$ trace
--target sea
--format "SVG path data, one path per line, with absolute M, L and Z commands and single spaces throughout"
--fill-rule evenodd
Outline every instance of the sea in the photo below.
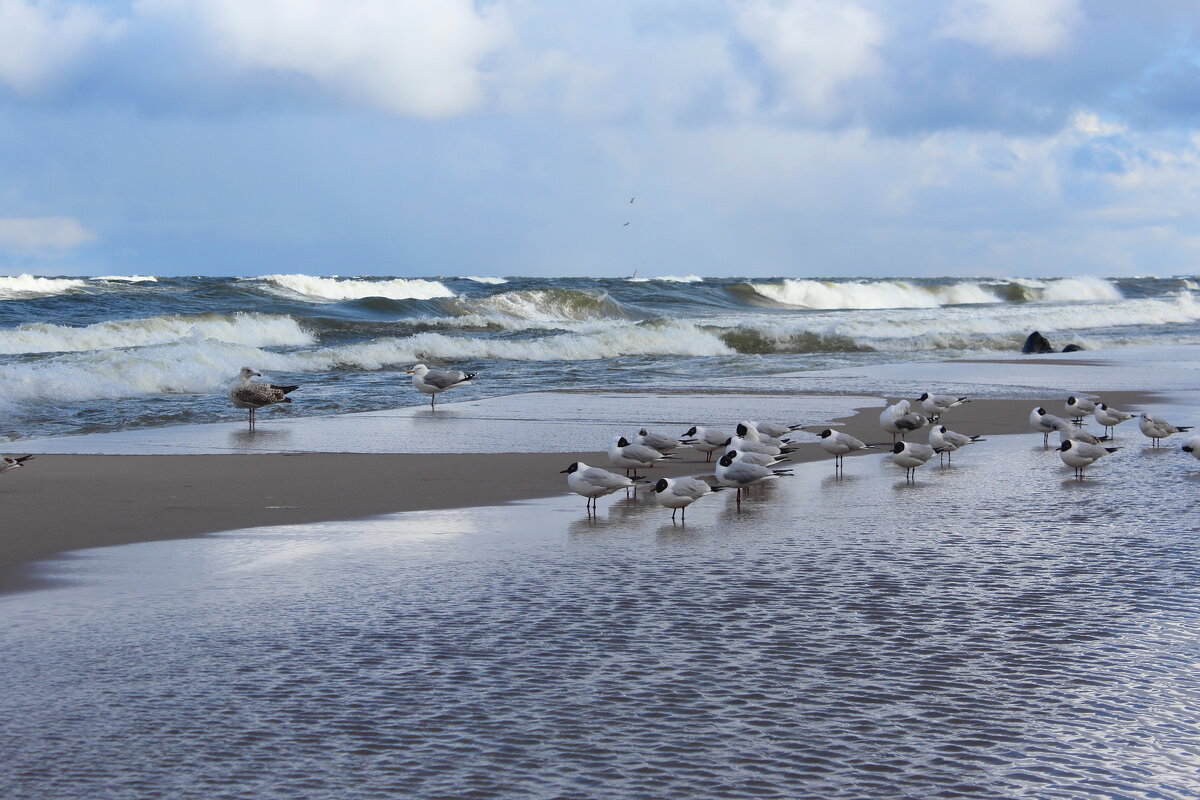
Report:
M 253 277 L 118 275 L 88 277 L 0 276 L 0 438 L 7 440 L 241 419 L 245 413 L 229 405 L 224 390 L 243 365 L 259 370 L 270 382 L 302 385 L 291 404 L 272 413 L 308 417 L 424 404 L 405 373 L 414 363 L 478 372 L 478 378 L 445 399 L 473 399 L 536 390 L 602 386 L 631 391 L 646 387 L 694 390 L 717 378 L 745 378 L 901 361 L 929 361 L 1017 352 L 1030 332 L 1039 329 L 1057 349 L 1070 343 L 1089 349 L 1200 343 L 1200 277 L 938 278 L 843 278 L 652 276 L 619 278 L 323 276 L 278 274 Z

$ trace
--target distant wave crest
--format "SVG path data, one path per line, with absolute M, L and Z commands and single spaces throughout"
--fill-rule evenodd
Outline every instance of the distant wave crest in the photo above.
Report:
M 315 339 L 298 322 L 287 316 L 238 313 L 229 316 L 213 313 L 197 315 L 168 315 L 139 319 L 115 320 L 79 327 L 40 323 L 32 323 L 0 331 L 0 355 L 36 353 L 82 351 L 124 347 L 143 347 L 188 338 L 210 339 L 260 347 L 312 345 Z
M 560 321 L 584 321 L 608 318 L 623 319 L 627 316 L 619 304 L 603 292 L 592 292 L 573 289 L 554 288 L 512 291 L 479 298 L 460 298 L 449 304 L 452 309 L 463 315 L 479 315 L 542 323 Z
M 158 282 L 157 276 L 147 276 L 137 275 L 127 276 L 109 275 L 107 276 L 93 276 L 91 280 L 113 282 L 124 282 L 133 283 Z
M 40 277 L 27 274 L 16 276 L 0 276 L 0 299 L 16 299 L 56 295 L 85 287 L 87 282 L 77 279 L 55 278 Z
M 331 302 L 379 297 L 397 300 L 424 300 L 455 297 L 454 293 L 443 284 L 433 280 L 397 278 L 383 280 L 343 279 L 297 274 L 274 274 L 258 279 L 272 286 L 312 301 Z
M 779 282 L 739 284 L 733 288 L 734 293 L 751 304 L 819 310 L 861 310 L 895 308 L 934 308 L 957 305 L 972 305 L 1011 302 L 1066 302 L 1120 300 L 1123 296 L 1114 284 L 1101 278 L 1082 277 L 1050 280 L 1006 279 L 982 282 L 963 281 L 945 284 L 926 284 L 900 280 L 856 281 L 826 281 L 803 279 L 785 279 Z

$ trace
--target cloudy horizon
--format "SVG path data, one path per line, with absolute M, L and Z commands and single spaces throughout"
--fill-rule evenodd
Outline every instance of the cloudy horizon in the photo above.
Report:
M 1065 0 L 930 0 L 902 5 L 864 0 L 659 0 L 600 4 L 451 0 L 130 0 L 123 2 L 0 0 L 0 168 L 0 274 L 182 274 L 579 275 L 972 276 L 1192 274 L 1200 248 L 1196 196 L 1200 175 L 1198 15 L 1184 3 Z

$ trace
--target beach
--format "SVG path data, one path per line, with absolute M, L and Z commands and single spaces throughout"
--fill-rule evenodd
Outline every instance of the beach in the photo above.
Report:
M 1130 421 L 1117 428 L 1116 451 L 1078 479 L 1027 424 L 1034 405 L 1061 414 L 1065 391 L 1095 391 L 1117 408 L 1150 408 L 1185 425 L 1197 422 L 1190 348 L 1031 359 L 978 359 L 831 372 L 715 385 L 706 393 L 599 389 L 538 393 L 328 417 L 261 416 L 255 437 L 234 422 L 23 441 L 36 459 L 0 479 L 6 517 L 1 719 L 10 766 L 0 784 L 4 797 L 84 797 L 108 790 L 144 797 L 448 796 L 1012 797 L 1053 786 L 1059 797 L 1092 797 L 1092 785 L 1134 797 L 1186 794 L 1194 768 L 1185 731 L 1197 725 L 1186 658 L 1197 620 L 1193 461 L 1174 438 L 1154 449 Z M 751 490 L 738 509 L 731 491 L 698 501 L 678 525 L 645 488 L 602 498 L 592 518 L 559 474 L 574 459 L 606 467 L 605 442 L 642 426 L 679 434 L 697 422 L 731 427 L 744 417 L 803 424 L 790 475 Z M 919 469 L 912 483 L 892 461 L 877 417 L 886 400 L 916 396 L 917 386 L 970 388 L 971 401 L 944 414 L 948 427 L 986 440 Z M 811 435 L 829 425 L 885 446 L 847 459 L 842 477 Z M 711 473 L 701 454 L 683 448 L 681 460 L 655 465 L 650 477 Z

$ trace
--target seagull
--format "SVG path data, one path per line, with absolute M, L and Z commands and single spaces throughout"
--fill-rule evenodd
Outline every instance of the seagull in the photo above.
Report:
M 940 420 L 942 413 L 951 408 L 969 402 L 968 398 L 948 395 L 933 395 L 927 392 L 916 399 L 921 403 L 922 409 L 931 421 Z
M 10 470 L 22 467 L 25 462 L 33 459 L 32 454 L 19 457 L 0 457 L 0 475 Z
M 737 488 L 737 505 L 740 510 L 741 493 L 751 485 L 766 480 L 786 476 L 790 476 L 794 473 L 789 469 L 772 469 L 758 465 L 737 461 L 738 454 L 737 450 L 729 450 L 718 461 L 714 471 L 719 485 Z
M 1107 437 L 1098 437 L 1059 418 L 1055 418 L 1054 428 L 1059 433 L 1060 443 L 1064 441 L 1071 440 L 1089 444 L 1098 445 L 1107 440 Z
M 693 426 L 683 434 L 683 438 L 689 438 L 693 440 L 690 445 L 693 449 L 706 453 L 706 462 L 711 461 L 711 456 L 713 452 L 726 446 L 731 438 L 728 434 L 715 428 L 707 428 L 699 426 Z
M 1031 426 L 1036 430 L 1044 434 L 1044 447 L 1048 446 L 1048 438 L 1050 433 L 1058 429 L 1057 423 L 1066 421 L 1061 418 L 1050 414 L 1048 414 L 1043 407 L 1038 407 L 1031 411 L 1029 419 Z
M 924 416 L 909 411 L 910 405 L 908 400 L 902 400 L 884 409 L 880 416 L 880 425 L 887 432 L 892 434 L 894 442 L 897 435 L 904 437 L 909 432 L 918 430 L 928 422 Z
M 686 508 L 691 504 L 702 497 L 724 489 L 722 486 L 714 487 L 704 480 L 694 477 L 685 476 L 678 478 L 660 478 L 653 488 L 656 498 L 660 505 L 673 509 L 672 519 L 674 523 L 676 513 L 682 508 L 682 521 L 686 522 Z
M 790 457 L 786 455 L 781 455 L 775 456 L 767 454 L 750 452 L 739 449 L 736 461 L 760 465 L 761 466 L 771 467 L 779 463 L 789 461 Z
M 757 427 L 754 422 L 744 421 L 738 423 L 735 428 L 735 435 L 747 440 L 773 446 L 783 449 L 786 445 L 787 440 L 772 436 L 761 431 Z
M 1183 452 L 1189 453 L 1195 458 L 1200 459 L 1200 435 L 1194 435 L 1196 436 L 1189 437 L 1180 448 Z
M 1139 427 L 1142 433 L 1151 439 L 1153 448 L 1159 446 L 1159 441 L 1174 433 L 1188 431 L 1193 426 L 1175 426 L 1162 419 L 1143 411 L 1139 418 Z
M 586 506 L 590 517 L 595 512 L 595 502 L 598 497 L 607 495 L 623 489 L 635 488 L 635 483 L 629 478 L 599 468 L 587 466 L 583 461 L 573 462 L 567 469 L 561 471 L 560 474 L 567 474 L 567 483 L 571 491 L 587 498 Z
M 420 391 L 430 395 L 431 409 L 433 409 L 436 395 L 457 386 L 471 381 L 478 373 L 449 370 L 430 369 L 425 364 L 417 364 L 406 372 L 413 375 L 412 383 Z
M 638 467 L 651 467 L 655 461 L 666 459 L 678 459 L 678 456 L 664 454 L 646 445 L 630 443 L 625 437 L 619 436 L 614 438 L 608 449 L 608 456 L 611 463 L 616 467 L 625 469 L 628 476 L 631 469 L 636 473 L 629 477 L 637 478 L 636 471 Z
M 1127 412 L 1111 408 L 1103 403 L 1099 403 L 1094 410 L 1094 416 L 1098 423 L 1104 426 L 1106 431 L 1106 437 L 1108 430 L 1112 430 L 1115 438 L 1115 426 L 1125 421 L 1134 417 L 1134 414 Z
M 986 441 L 979 435 L 968 436 L 949 430 L 943 424 L 930 429 L 928 444 L 939 453 L 939 462 L 944 452 L 947 461 L 951 460 L 951 453 L 961 448 L 979 441 Z
M 249 430 L 254 430 L 256 424 L 255 413 L 257 409 L 276 404 L 293 402 L 286 395 L 297 389 L 299 385 L 285 386 L 264 383 L 250 380 L 254 377 L 262 377 L 260 373 L 248 367 L 242 367 L 238 378 L 230 386 L 228 396 L 233 405 L 238 408 L 248 409 Z
M 750 424 L 755 427 L 758 432 L 773 438 L 779 439 L 801 428 L 801 425 L 783 425 L 771 423 L 753 421 Z
M 737 436 L 730 438 L 727 446 L 733 450 L 745 451 L 773 456 L 777 456 L 794 452 L 796 448 L 787 446 L 781 447 L 763 442 L 755 441 Z
M 637 197 L 631 197 L 629 201 L 630 204 L 633 204 L 636 198 Z
M 915 469 L 927 463 L 939 450 L 925 444 L 903 442 L 896 442 L 892 450 L 893 461 L 906 469 L 906 481 L 915 482 Z
M 628 221 L 624 223 L 622 227 L 626 227 L 630 225 L 630 222 Z
M 1059 449 L 1060 457 L 1064 464 L 1073 468 L 1078 479 L 1083 480 L 1083 469 L 1102 457 L 1119 449 L 1115 447 L 1107 447 L 1069 440 L 1062 443 Z
M 1064 406 L 1068 415 L 1073 419 L 1076 425 L 1082 425 L 1083 418 L 1093 413 L 1099 398 L 1093 395 L 1072 395 L 1068 397 Z
M 864 449 L 870 449 L 874 445 L 868 445 L 848 434 L 826 429 L 819 434 L 821 438 L 819 445 L 825 451 L 835 456 L 835 472 L 842 469 L 845 454 Z
M 687 442 L 681 439 L 651 432 L 644 428 L 642 428 L 634 439 L 634 443 L 647 446 L 664 454 L 668 453 Z

